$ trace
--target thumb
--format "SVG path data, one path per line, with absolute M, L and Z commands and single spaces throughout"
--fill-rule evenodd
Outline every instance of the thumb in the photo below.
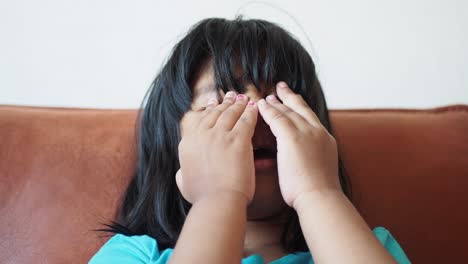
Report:
M 274 136 L 277 138 L 284 132 L 284 128 L 291 127 L 292 122 L 287 115 L 279 110 L 272 104 L 271 104 L 264 99 L 260 99 L 257 103 L 258 105 L 259 112 L 265 122 L 270 128 Z

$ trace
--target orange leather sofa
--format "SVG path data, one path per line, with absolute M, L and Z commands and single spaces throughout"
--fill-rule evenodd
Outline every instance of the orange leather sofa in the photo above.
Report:
M 113 219 L 119 199 L 136 167 L 136 148 L 134 134 L 137 109 L 123 110 L 31 107 L 2 105 L 0 112 L 0 263 L 86 263 L 106 240 L 91 230 L 102 227 L 100 223 Z M 384 109 L 330 110 L 330 116 L 343 161 L 347 169 L 353 190 L 353 202 L 371 227 L 380 225 L 389 229 L 413 263 L 466 263 L 468 259 L 468 105 L 452 105 L 430 109 Z

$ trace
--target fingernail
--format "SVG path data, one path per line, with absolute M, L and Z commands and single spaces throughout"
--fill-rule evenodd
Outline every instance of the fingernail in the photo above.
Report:
M 245 95 L 241 94 L 238 94 L 236 98 L 241 100 L 245 98 Z
M 277 87 L 282 88 L 286 88 L 289 86 L 283 81 L 282 81 L 278 83 L 277 86 Z
M 253 101 L 249 101 L 248 104 L 250 106 L 254 106 L 255 104 L 255 102 Z
M 272 94 L 270 95 L 269 95 L 265 98 L 268 100 L 272 101 L 276 100 L 276 96 Z
M 237 94 L 236 93 L 232 91 L 228 91 L 225 96 L 226 97 L 232 98 L 233 97 Z

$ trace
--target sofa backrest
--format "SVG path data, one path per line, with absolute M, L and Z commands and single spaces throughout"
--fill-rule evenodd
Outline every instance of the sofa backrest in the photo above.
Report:
M 34 107 L 0 105 L 0 263 L 86 263 L 107 239 L 92 230 L 113 219 L 122 194 L 136 169 L 137 151 L 135 132 L 136 109 L 124 110 Z M 468 213 L 468 105 L 454 105 L 440 108 L 419 110 L 399 109 L 331 110 L 330 115 L 335 137 L 352 186 L 353 202 L 371 227 L 384 226 L 390 231 L 414 263 L 456 263 L 467 259 Z

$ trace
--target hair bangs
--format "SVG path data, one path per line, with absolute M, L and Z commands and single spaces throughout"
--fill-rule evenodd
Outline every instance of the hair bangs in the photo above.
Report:
M 203 36 L 203 41 L 194 42 L 192 47 L 188 50 L 192 51 L 192 63 L 194 75 L 190 79 L 191 88 L 200 72 L 194 69 L 205 68 L 199 66 L 204 65 L 213 67 L 214 77 L 215 82 L 214 89 L 225 92 L 233 90 L 239 93 L 244 93 L 248 84 L 254 85 L 258 91 L 265 95 L 274 91 L 275 84 L 280 81 L 285 81 L 296 92 L 306 96 L 306 83 L 311 83 L 303 80 L 307 74 L 312 81 L 315 75 L 315 68 L 312 63 L 303 63 L 303 60 L 310 56 L 302 46 L 284 30 L 275 24 L 262 20 L 242 20 L 242 16 L 228 22 L 224 19 L 218 18 L 204 21 L 193 28 L 191 32 L 196 32 Z

